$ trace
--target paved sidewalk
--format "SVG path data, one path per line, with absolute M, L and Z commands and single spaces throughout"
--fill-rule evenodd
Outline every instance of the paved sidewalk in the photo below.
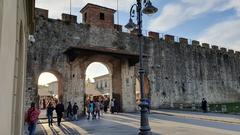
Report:
M 173 110 L 162 109 L 158 110 L 151 110 L 151 113 L 155 113 L 165 115 L 181 117 L 195 119 L 206 120 L 220 122 L 235 124 L 240 124 L 240 115 L 223 114 L 217 113 L 207 113 L 197 112 L 183 111 Z
M 226 120 L 236 120 L 235 116 L 229 115 L 231 116 L 226 115 L 207 113 L 208 116 L 206 116 L 200 113 L 193 112 L 189 112 L 164 110 L 153 110 L 149 117 L 149 122 L 153 135 L 201 135 L 205 134 L 210 135 L 240 135 L 240 124 L 223 122 L 206 120 L 205 119 L 209 117 L 216 119 Z M 138 134 L 140 125 L 140 113 L 120 113 L 118 114 L 104 114 L 100 119 L 92 120 L 88 120 L 85 118 L 83 118 L 78 121 L 66 121 L 62 122 L 62 126 L 58 127 L 56 124 L 56 119 L 54 119 L 55 123 L 50 128 L 47 123 L 42 121 L 42 124 L 38 124 L 37 129 L 36 135 L 134 135 Z

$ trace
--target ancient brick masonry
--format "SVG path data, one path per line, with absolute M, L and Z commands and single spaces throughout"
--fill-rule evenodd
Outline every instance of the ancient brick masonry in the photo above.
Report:
M 36 18 L 36 42 L 28 47 L 28 60 L 26 98 L 27 106 L 32 101 L 37 99 L 37 80 L 40 74 L 46 71 L 51 72 L 56 75 L 59 81 L 59 89 L 61 100 L 66 104 L 67 101 L 77 102 L 80 106 L 84 106 L 85 80 L 85 71 L 88 65 L 92 62 L 98 61 L 107 65 L 111 71 L 113 79 L 113 96 L 121 101 L 122 110 L 129 112 L 135 111 L 135 85 L 138 74 L 138 40 L 136 35 L 127 33 L 121 32 L 120 27 L 116 27 L 113 22 L 111 23 L 107 22 L 106 27 L 102 27 L 98 23 L 92 24 L 92 22 L 81 24 L 74 22 L 70 23 L 60 20 L 48 19 L 46 11 L 39 9 Z M 150 32 L 148 37 L 144 37 L 143 41 L 144 47 L 144 63 L 146 71 L 146 81 L 149 86 L 145 88 L 147 94 L 151 99 L 152 107 L 157 108 L 161 106 L 170 107 L 176 107 L 182 104 L 189 107 L 194 103 L 199 103 L 204 96 L 210 103 L 236 102 L 240 100 L 240 53 L 222 48 L 220 49 L 216 46 L 209 46 L 209 44 L 204 44 L 200 45 L 198 41 L 194 41 L 189 45 L 187 38 L 179 38 L 180 43 L 176 42 L 173 36 L 167 35 L 163 38 L 159 39 L 159 34 L 155 32 Z M 39 16 L 40 10 L 43 15 Z

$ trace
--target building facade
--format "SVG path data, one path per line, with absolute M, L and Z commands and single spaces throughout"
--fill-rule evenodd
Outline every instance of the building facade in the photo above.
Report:
M 104 95 L 110 95 L 112 87 L 112 81 L 111 76 L 110 74 L 106 74 L 106 75 L 99 76 L 94 78 L 95 84 L 95 89 L 101 92 L 103 96 Z
M 49 92 L 50 92 L 53 97 L 58 98 L 58 82 L 57 81 L 53 81 L 55 82 L 48 83 Z
M 29 44 L 28 38 L 29 34 L 33 33 L 34 27 L 34 23 L 33 19 L 34 13 L 34 7 L 35 3 L 34 0 L 0 0 L 0 64 L 0 93 L 0 119 L 5 123 L 1 125 L 0 130 L 2 135 L 16 135 L 23 134 L 24 116 L 24 106 L 25 90 L 26 64 L 26 49 L 28 42 Z

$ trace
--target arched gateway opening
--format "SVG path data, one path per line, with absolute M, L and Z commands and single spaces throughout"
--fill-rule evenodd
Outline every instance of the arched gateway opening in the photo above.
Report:
M 144 79 L 144 97 L 151 103 L 151 96 L 150 89 L 149 80 L 145 74 Z M 139 105 L 140 103 L 141 98 L 140 83 L 140 79 L 138 78 L 136 78 L 135 87 L 136 101 L 136 105 Z M 139 109 L 140 109 L 138 106 L 136 107 Z M 151 108 L 151 104 L 150 105 Z
M 86 70 L 85 73 L 85 79 L 86 77 L 85 84 L 85 102 L 84 100 L 85 105 L 83 106 L 87 107 L 88 102 L 92 100 L 93 101 L 98 101 L 102 103 L 102 105 L 110 104 L 109 103 L 110 99 L 112 99 L 112 72 L 110 68 L 105 63 L 97 62 L 92 62 L 92 63 L 88 65 Z
M 42 109 L 46 109 L 47 106 L 50 102 L 54 104 L 58 101 L 58 81 L 57 77 L 53 74 L 48 72 L 44 72 L 40 74 L 38 81 L 38 100 L 39 108 Z
M 62 77 L 58 72 L 54 71 L 49 71 L 51 72 L 43 72 L 39 75 L 37 85 L 37 102 L 36 102 L 39 107 L 42 111 L 41 110 L 40 118 L 46 118 L 46 109 L 49 103 L 52 103 L 54 107 L 60 99 L 62 101 L 63 90 L 62 89 Z
M 95 93 L 88 93 L 90 92 L 89 88 L 89 84 L 85 84 L 84 90 L 85 90 L 85 102 L 89 99 L 97 98 L 101 97 L 100 100 L 108 99 L 109 100 L 113 98 L 119 103 L 119 111 L 122 111 L 122 83 L 121 60 L 110 56 L 102 55 L 94 55 L 86 59 L 84 59 L 83 63 L 83 68 L 85 72 L 84 76 L 85 80 L 88 80 L 88 74 L 87 74 L 89 67 L 90 69 L 92 65 L 95 65 L 95 69 L 93 69 L 93 75 L 95 72 L 95 78 L 92 78 L 95 82 L 94 86 L 91 86 L 95 89 Z M 97 75 L 99 71 L 98 71 L 101 66 L 105 68 L 106 74 L 102 74 Z

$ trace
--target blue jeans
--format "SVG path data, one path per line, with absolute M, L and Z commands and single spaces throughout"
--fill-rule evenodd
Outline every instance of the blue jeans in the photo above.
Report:
M 48 117 L 48 122 L 49 126 L 52 125 L 53 120 L 53 116 L 51 115 L 46 116 Z
M 29 135 L 34 135 L 36 127 L 36 124 L 38 123 L 34 122 L 29 124 L 28 123 L 28 127 Z

